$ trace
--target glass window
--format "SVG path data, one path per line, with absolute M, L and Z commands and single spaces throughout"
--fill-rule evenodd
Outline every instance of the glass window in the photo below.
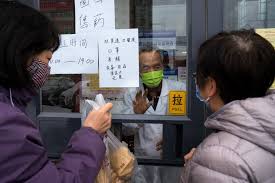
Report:
M 51 75 L 49 79 L 45 85 L 42 89 L 42 112 L 80 112 L 79 105 L 79 89 L 78 85 L 81 80 L 81 74 L 77 75 Z M 47 15 L 51 19 L 53 20 L 61 33 L 66 34 L 70 34 L 75 32 L 74 27 L 74 1 L 72 0 L 40 0 L 40 11 Z
M 186 111 L 186 107 L 187 53 L 186 1 L 187 0 L 115 0 L 115 21 L 116 29 L 129 28 L 138 28 L 139 32 L 140 64 L 140 86 L 139 88 L 99 88 L 99 74 L 86 75 L 82 74 L 72 75 L 52 75 L 45 85 L 42 89 L 42 112 L 81 112 L 84 99 L 94 99 L 97 94 L 102 93 L 106 100 L 113 103 L 113 107 L 112 114 L 139 114 L 162 115 L 185 115 Z M 161 149 L 164 141 L 162 124 L 151 124 L 149 121 L 143 124 L 124 124 L 119 126 L 113 125 L 115 134 L 128 144 L 130 149 L 138 158 L 158 160 L 162 159 L 163 155 Z M 55 22 L 62 34 L 75 33 L 74 26 L 74 0 L 40 0 L 40 9 Z M 140 172 L 141 178 L 145 178 L 151 182 L 160 182 L 155 179 L 160 179 L 164 182 L 176 182 L 182 169 L 178 167 L 160 167 L 152 166 Z M 145 105 L 143 102 L 140 109 L 134 109 L 134 100 L 137 105 L 136 96 L 139 90 L 148 91 L 147 97 L 145 97 Z M 176 125 L 172 126 L 171 130 L 180 136 L 182 128 L 176 129 Z M 149 103 L 148 107 L 144 111 L 144 106 Z M 170 143 L 177 144 L 176 140 Z
M 275 28 L 275 1 L 273 0 L 224 0 L 224 25 L 224 30 L 234 30 L 244 28 Z
M 224 0 L 224 30 L 233 30 L 245 28 L 251 28 L 256 29 L 256 32 L 268 40 L 275 46 L 274 38 L 275 32 L 275 0 Z M 275 79 L 274 81 L 270 89 L 275 89 Z
M 186 63 L 187 55 L 186 4 L 185 0 L 173 0 L 169 1 L 157 0 L 115 0 L 116 29 L 127 28 L 138 28 L 139 32 L 139 44 L 140 50 L 151 48 L 158 51 L 150 52 L 146 50 L 144 54 L 140 53 L 140 75 L 140 88 L 99 88 L 98 74 L 88 75 L 51 75 L 51 77 L 42 89 L 42 112 L 81 112 L 84 99 L 93 99 L 97 94 L 102 93 L 106 100 L 114 103 L 113 114 L 133 114 L 137 113 L 141 114 L 166 115 L 183 115 L 182 109 L 186 106 L 185 92 L 176 92 L 172 93 L 169 91 L 186 91 L 187 61 Z M 74 33 L 74 0 L 40 0 L 40 10 L 54 20 L 62 34 Z M 132 104 L 136 99 L 136 95 L 139 90 L 148 90 L 148 94 L 144 102 L 150 107 L 147 109 L 139 109 Z M 163 79 L 156 79 L 162 76 L 163 70 Z M 152 77 L 158 77 L 153 80 Z M 181 107 L 173 107 L 177 105 Z

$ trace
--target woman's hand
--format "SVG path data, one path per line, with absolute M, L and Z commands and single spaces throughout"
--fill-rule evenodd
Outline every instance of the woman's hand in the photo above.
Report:
M 197 148 L 192 148 L 190 152 L 184 156 L 185 163 L 190 160 L 191 160 L 193 156 L 196 149 Z
M 90 127 L 96 131 L 101 134 L 105 133 L 109 128 L 110 130 L 111 124 L 111 115 L 110 111 L 112 108 L 112 103 L 107 103 L 107 104 L 97 110 L 92 110 L 88 115 L 85 121 L 84 122 L 83 126 L 86 127 Z

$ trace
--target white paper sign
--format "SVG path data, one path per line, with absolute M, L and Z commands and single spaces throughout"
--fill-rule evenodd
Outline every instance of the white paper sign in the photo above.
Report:
M 94 35 L 82 34 L 74 35 L 76 34 L 62 34 L 61 37 L 61 42 L 60 46 L 56 52 L 54 52 L 53 56 L 49 63 L 51 70 L 51 74 L 85 74 L 98 73 L 98 48 L 97 41 Z
M 115 29 L 115 11 L 114 0 L 75 0 L 75 23 L 76 33 L 86 32 L 90 32 L 94 30 L 111 29 Z
M 139 68 L 138 49 L 139 45 L 138 36 L 138 29 L 116 29 L 118 30 L 104 31 L 99 40 L 99 51 L 100 49 L 99 56 L 99 83 L 100 87 L 139 87 Z

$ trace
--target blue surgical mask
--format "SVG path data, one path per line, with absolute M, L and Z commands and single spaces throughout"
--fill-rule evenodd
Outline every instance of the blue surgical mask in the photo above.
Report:
M 206 103 L 204 104 L 208 104 L 210 99 L 210 97 L 209 97 L 206 99 L 203 98 L 200 93 L 199 88 L 196 84 L 196 96 L 200 101 Z

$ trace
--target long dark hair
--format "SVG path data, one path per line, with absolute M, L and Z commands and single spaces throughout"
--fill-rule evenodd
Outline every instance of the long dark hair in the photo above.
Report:
M 5 0 L 0 2 L 0 85 L 6 87 L 22 88 L 23 87 L 30 86 L 32 83 L 29 73 L 26 71 L 27 63 L 33 56 L 40 53 L 45 50 L 50 50 L 54 51 L 58 48 L 60 43 L 58 31 L 50 20 L 44 15 L 38 11 L 32 8 L 22 4 L 16 1 L 9 1 Z

